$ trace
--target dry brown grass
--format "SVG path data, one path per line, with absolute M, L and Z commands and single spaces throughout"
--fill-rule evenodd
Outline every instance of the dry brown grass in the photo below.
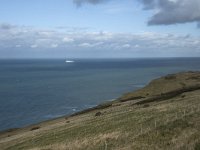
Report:
M 31 150 L 76 150 L 83 149 L 85 147 L 89 147 L 87 146 L 94 147 L 96 144 L 101 143 L 105 143 L 105 148 L 106 146 L 107 139 L 108 140 L 112 139 L 113 140 L 117 140 L 118 138 L 121 134 L 120 132 L 112 132 L 110 133 L 100 134 L 94 137 L 84 138 L 80 139 L 76 139 L 72 141 L 68 142 L 67 141 L 64 143 L 58 143 L 42 147 L 30 149 Z
M 57 120 L 51 121 L 37 125 L 41 127 L 39 130 L 30 131 L 31 127 L 9 133 L 11 136 L 7 137 L 6 134 L 0 136 L 0 149 L 5 150 L 55 150 L 100 150 L 104 149 L 111 150 L 109 149 L 132 150 L 163 150 L 194 150 L 200 142 L 200 90 L 189 91 L 185 91 L 181 94 L 161 101 L 154 101 L 150 103 L 140 105 L 136 105 L 135 100 L 122 102 L 116 100 L 111 106 L 109 102 L 109 107 L 93 109 L 72 117 L 67 117 L 67 124 L 65 117 Z M 149 93 L 147 96 L 157 95 L 159 91 L 162 92 L 170 91 L 177 88 L 183 87 L 183 82 L 185 87 L 199 84 L 199 78 L 193 72 L 187 73 L 177 74 L 175 79 L 174 77 L 161 78 L 150 83 L 150 85 L 134 93 L 130 96 Z M 94 115 L 98 112 L 103 113 L 97 117 Z M 158 87 L 165 85 L 164 87 L 160 88 Z

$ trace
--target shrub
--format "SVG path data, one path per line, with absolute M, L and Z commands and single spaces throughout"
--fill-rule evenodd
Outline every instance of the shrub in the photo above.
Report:
M 144 103 L 143 108 L 149 107 L 151 105 L 147 104 L 145 104 Z
M 164 79 L 169 80 L 176 79 L 176 76 L 174 75 L 168 75 L 164 77 L 166 78 Z
M 98 112 L 94 115 L 97 116 L 101 116 L 103 114 L 100 112 Z
M 200 143 L 196 143 L 195 146 L 194 150 L 195 149 L 196 150 L 200 150 Z
M 36 130 L 40 128 L 39 126 L 34 126 L 36 127 L 33 127 L 29 130 L 31 131 Z

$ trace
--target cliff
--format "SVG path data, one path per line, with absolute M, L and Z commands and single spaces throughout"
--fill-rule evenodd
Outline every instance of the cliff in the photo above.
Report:
M 79 149 L 86 150 L 103 149 L 138 150 L 142 149 L 155 150 L 165 149 L 196 150 L 200 149 L 200 72 L 183 72 L 181 73 L 173 74 L 153 80 L 145 87 L 139 90 L 122 95 L 120 98 L 112 102 L 108 102 L 72 115 L 44 122 L 23 128 L 10 130 L 0 133 L 0 149 L 17 150 L 25 149 L 36 150 L 74 150 Z

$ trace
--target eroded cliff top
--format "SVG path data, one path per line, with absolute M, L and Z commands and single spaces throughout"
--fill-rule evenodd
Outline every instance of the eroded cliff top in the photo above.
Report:
M 153 80 L 146 86 L 143 88 L 136 91 L 125 94 L 121 97 L 118 99 L 121 101 L 135 100 L 136 99 L 146 98 L 158 96 L 163 96 L 172 93 L 178 93 L 190 91 L 200 88 L 200 73 L 199 71 L 197 72 L 183 72 L 175 74 L 170 74 L 166 76 Z

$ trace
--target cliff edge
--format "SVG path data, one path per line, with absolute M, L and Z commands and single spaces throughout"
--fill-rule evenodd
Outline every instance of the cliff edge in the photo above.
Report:
M 103 149 L 107 150 L 111 149 L 122 150 L 141 150 L 145 149 L 152 150 L 199 150 L 200 148 L 200 72 L 181 72 L 183 73 L 172 74 L 153 80 L 145 87 L 136 91 L 124 94 L 116 100 L 111 102 L 107 102 L 92 108 L 79 112 L 75 114 L 44 122 L 19 129 L 8 130 L 0 133 L 0 149 L 3 150 L 81 150 L 98 150 Z

